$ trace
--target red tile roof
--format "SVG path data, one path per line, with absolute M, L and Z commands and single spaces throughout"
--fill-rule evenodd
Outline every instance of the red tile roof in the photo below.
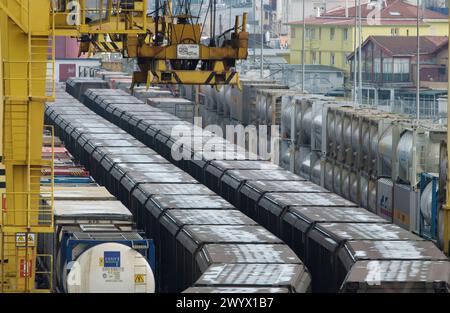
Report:
M 416 24 L 417 20 L 417 6 L 407 3 L 402 0 L 386 0 L 380 12 L 380 20 L 381 24 L 390 25 L 403 25 Z M 328 11 L 321 16 L 308 18 L 304 22 L 308 25 L 354 25 L 354 21 L 357 7 L 353 6 L 348 8 L 348 17 L 346 17 L 346 8 L 341 7 Z M 369 14 L 374 11 L 374 7 L 367 3 L 361 5 L 362 24 L 366 24 L 374 18 L 374 14 Z M 446 15 L 426 9 L 425 10 L 419 9 L 420 14 L 424 19 L 447 20 L 449 19 Z M 295 25 L 302 24 L 303 21 L 295 21 L 288 24 Z
M 369 36 L 363 44 L 363 47 L 367 45 L 367 43 L 372 42 L 383 49 L 385 52 L 391 56 L 414 56 L 417 52 L 417 37 L 411 36 Z M 444 36 L 420 36 L 420 54 L 432 54 L 438 51 L 443 47 L 448 46 L 448 37 Z M 352 59 L 354 53 L 348 56 L 348 59 Z

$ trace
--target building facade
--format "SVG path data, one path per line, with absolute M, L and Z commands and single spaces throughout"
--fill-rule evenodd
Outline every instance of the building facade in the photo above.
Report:
M 355 36 L 355 21 L 356 7 L 342 7 L 328 11 L 323 14 L 305 20 L 306 27 L 305 38 L 305 64 L 314 64 L 329 65 L 343 69 L 348 77 L 350 73 L 350 65 L 347 60 L 349 55 L 355 48 L 358 36 Z M 402 0 L 378 0 L 361 6 L 362 26 L 362 35 L 363 41 L 370 36 L 416 36 L 417 30 L 417 7 Z M 426 9 L 419 9 L 421 18 L 419 30 L 420 35 L 430 36 L 448 36 L 448 16 Z M 303 21 L 290 22 L 291 30 L 290 59 L 292 63 L 301 63 L 301 59 L 303 28 Z
M 405 111 L 394 107 L 409 106 L 415 106 L 417 84 L 420 84 L 420 99 L 425 102 L 423 107 L 429 106 L 431 111 L 437 103 L 437 97 L 447 93 L 448 79 L 448 37 L 442 36 L 420 36 L 420 56 L 419 60 L 420 76 L 417 78 L 417 39 L 413 37 L 401 36 L 396 37 L 388 36 L 370 36 L 363 44 L 361 49 L 362 93 L 363 103 L 371 105 L 388 106 L 396 111 Z M 351 78 L 353 78 L 353 64 L 358 56 L 358 51 L 350 55 L 348 59 L 352 69 Z

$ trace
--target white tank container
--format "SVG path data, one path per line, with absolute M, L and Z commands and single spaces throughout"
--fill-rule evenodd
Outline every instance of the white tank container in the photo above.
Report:
M 135 250 L 125 245 L 117 243 L 104 243 L 92 247 L 80 254 L 70 266 L 67 276 L 62 278 L 65 280 L 66 291 L 69 293 L 155 293 L 155 279 L 151 268 L 144 256 Z
M 357 203 L 359 202 L 359 181 L 357 173 L 353 171 L 351 171 L 350 176 L 350 201 Z
M 421 195 L 420 202 L 420 206 L 421 212 L 424 218 L 428 224 L 431 224 L 432 208 L 433 184 L 431 181 L 425 188 L 422 193 Z
M 330 191 L 334 190 L 333 189 L 333 169 L 334 165 L 328 160 L 326 161 L 325 161 L 323 170 L 324 172 L 324 187 Z

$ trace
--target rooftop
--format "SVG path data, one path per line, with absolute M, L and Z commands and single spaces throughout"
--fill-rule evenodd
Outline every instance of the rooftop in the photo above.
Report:
M 417 52 L 417 37 L 413 36 L 369 36 L 366 40 L 362 45 L 363 48 L 367 43 L 372 42 L 383 49 L 384 52 L 391 56 L 414 56 Z M 420 54 L 432 54 L 436 52 L 442 48 L 448 45 L 448 37 L 444 36 L 420 36 Z M 352 59 L 354 52 L 348 56 L 348 59 Z
M 381 24 L 390 25 L 402 25 L 417 24 L 417 6 L 407 3 L 402 0 L 387 0 L 382 2 L 379 15 L 380 21 Z M 305 22 L 308 25 L 354 25 L 357 7 L 353 6 L 348 8 L 340 7 L 328 11 L 319 17 L 311 17 L 306 19 Z M 367 3 L 361 5 L 362 23 L 366 25 L 375 23 L 375 15 L 376 5 Z M 423 17 L 424 20 L 439 20 L 446 21 L 448 20 L 448 16 L 428 9 L 419 9 L 419 16 Z M 304 21 L 294 21 L 288 24 L 295 25 L 302 24 Z

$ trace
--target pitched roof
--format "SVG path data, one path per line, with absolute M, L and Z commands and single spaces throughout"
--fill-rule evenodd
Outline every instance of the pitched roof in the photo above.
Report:
M 368 42 L 372 42 L 378 46 L 384 51 L 388 54 L 392 56 L 414 56 L 417 52 L 417 37 L 413 36 L 369 36 L 366 40 L 362 45 L 362 47 L 366 46 Z M 448 46 L 448 37 L 444 36 L 420 36 L 420 54 L 432 54 L 436 52 L 443 47 Z M 354 52 L 347 57 L 350 59 L 354 56 Z
M 386 0 L 382 7 L 379 15 L 381 24 L 391 25 L 416 24 L 417 22 L 417 6 L 407 3 L 402 0 Z M 348 8 L 348 14 L 346 17 L 346 9 L 342 7 L 335 8 L 326 12 L 321 17 L 312 17 L 305 19 L 305 23 L 309 25 L 353 25 L 354 23 L 357 7 L 353 6 Z M 371 22 L 375 23 L 374 18 L 374 13 L 375 7 L 368 3 L 361 5 L 362 24 L 367 24 Z M 423 17 L 424 20 L 448 20 L 448 16 L 431 10 L 419 8 L 419 16 Z M 293 25 L 302 24 L 304 21 L 295 21 L 288 24 Z

